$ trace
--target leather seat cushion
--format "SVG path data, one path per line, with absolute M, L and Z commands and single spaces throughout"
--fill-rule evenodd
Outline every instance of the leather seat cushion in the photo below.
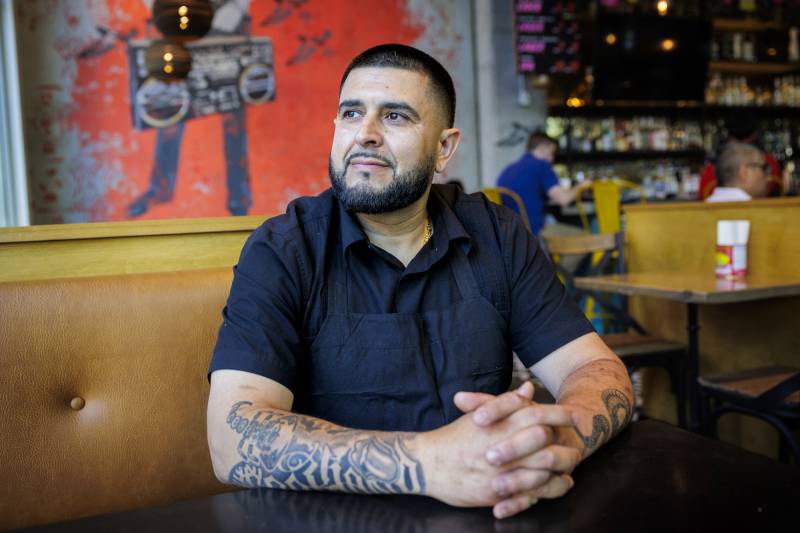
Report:
M 230 268 L 198 271 L 4 283 L 0 283 L 0 477 L 0 530 L 158 504 L 227 490 L 213 475 L 206 438 L 205 415 L 208 387 L 206 372 L 231 279 Z M 85 406 L 77 411 L 70 406 L 76 397 L 85 400 Z

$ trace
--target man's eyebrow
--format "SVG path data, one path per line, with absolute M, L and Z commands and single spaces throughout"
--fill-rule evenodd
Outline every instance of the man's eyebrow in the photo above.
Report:
M 360 100 L 356 99 L 351 99 L 347 100 L 344 100 L 339 103 L 338 109 L 340 112 L 343 108 L 354 107 L 362 106 L 363 104 L 364 103 Z
M 413 120 L 420 120 L 420 115 L 416 110 L 405 102 L 395 101 L 387 101 L 379 103 L 381 109 L 396 111 L 404 111 L 410 115 Z M 364 105 L 362 100 L 356 99 L 348 99 L 340 102 L 338 108 L 340 112 L 344 109 L 354 107 L 361 107 Z
M 381 103 L 381 108 L 384 109 L 396 111 L 404 111 L 410 115 L 412 119 L 416 120 L 420 120 L 420 116 L 414 108 L 407 104 L 403 102 L 398 102 L 389 101 Z

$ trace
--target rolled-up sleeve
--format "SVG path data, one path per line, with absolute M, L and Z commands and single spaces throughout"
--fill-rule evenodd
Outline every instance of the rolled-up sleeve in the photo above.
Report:
M 255 231 L 246 242 L 234 271 L 234 276 L 229 296 L 223 312 L 223 318 L 209 368 L 209 375 L 219 369 L 235 369 L 258 374 L 274 380 L 294 391 L 298 361 L 302 353 L 301 328 L 300 324 L 302 313 L 302 268 L 299 255 L 290 245 L 291 240 L 282 235 L 271 232 L 269 226 L 265 225 Z
M 562 346 L 581 336 L 595 330 L 578 307 L 567 294 L 550 261 L 542 250 L 536 237 L 530 234 L 517 219 L 505 225 L 503 247 L 511 294 L 510 335 L 513 349 L 528 368 Z

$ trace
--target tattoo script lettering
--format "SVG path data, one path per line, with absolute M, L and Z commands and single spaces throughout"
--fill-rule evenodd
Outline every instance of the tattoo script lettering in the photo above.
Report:
M 425 493 L 425 479 L 421 464 L 409 452 L 405 444 L 412 436 L 404 433 L 381 434 L 338 428 L 317 419 L 301 415 L 281 413 L 268 410 L 259 410 L 251 415 L 244 413 L 253 403 L 240 400 L 233 405 L 227 417 L 227 425 L 242 437 L 238 445 L 238 452 L 242 460 L 230 470 L 229 482 L 243 486 L 303 490 L 337 489 L 366 494 Z
M 609 416 L 608 418 L 599 414 L 593 416 L 592 433 L 586 437 L 576 426 L 575 431 L 588 449 L 593 450 L 597 448 L 609 440 L 628 424 L 632 415 L 631 402 L 622 392 L 616 389 L 608 389 L 602 392 L 602 399 Z

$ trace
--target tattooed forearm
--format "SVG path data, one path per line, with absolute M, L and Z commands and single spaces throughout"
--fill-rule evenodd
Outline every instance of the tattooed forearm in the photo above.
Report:
M 227 425 L 241 436 L 237 451 L 242 461 L 233 466 L 229 474 L 229 482 L 246 487 L 263 487 L 302 490 L 340 490 L 350 492 L 374 494 L 387 493 L 425 493 L 425 479 L 421 464 L 408 450 L 407 442 L 414 437 L 410 434 L 362 431 L 340 428 L 315 418 L 270 409 L 254 410 L 250 401 L 234 403 L 227 417 Z
M 627 396 L 622 392 L 616 389 L 608 389 L 602 392 L 602 400 L 608 413 L 609 417 L 598 414 L 593 416 L 592 425 L 592 431 L 591 435 L 584 435 L 576 426 L 575 431 L 581 440 L 588 449 L 592 451 L 609 440 L 628 424 L 632 415 L 631 407 L 631 403 Z

